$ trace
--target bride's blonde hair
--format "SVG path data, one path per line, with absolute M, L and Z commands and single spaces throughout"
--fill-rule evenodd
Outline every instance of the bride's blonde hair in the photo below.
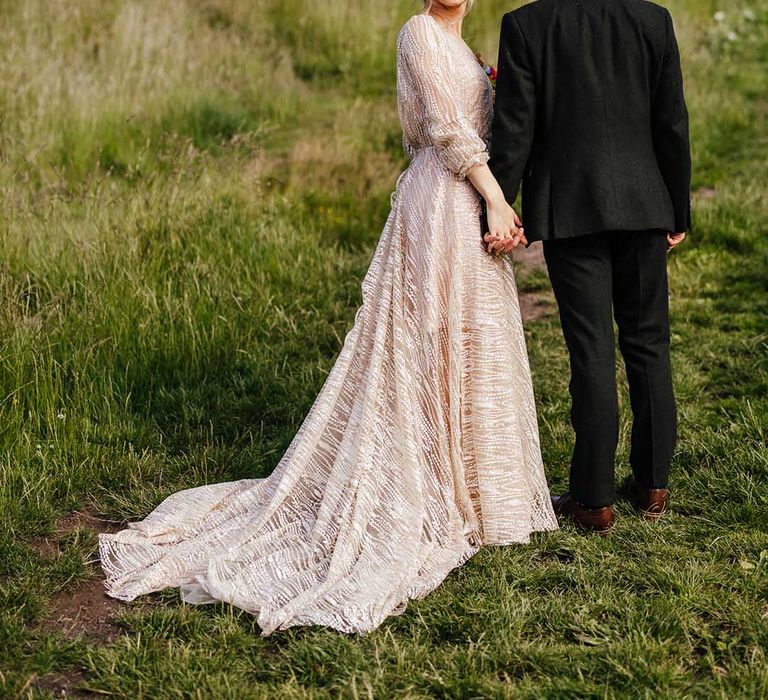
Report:
M 470 12 L 476 0 L 467 0 L 467 5 L 465 13 L 465 16 Z M 424 0 L 424 12 L 428 12 L 432 5 L 434 0 Z

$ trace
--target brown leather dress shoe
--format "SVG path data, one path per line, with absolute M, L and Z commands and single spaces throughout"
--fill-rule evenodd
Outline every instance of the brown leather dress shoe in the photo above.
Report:
M 611 505 L 596 509 L 589 509 L 581 505 L 574 500 L 569 492 L 563 495 L 551 497 L 553 508 L 556 515 L 569 519 L 585 530 L 599 534 L 606 534 L 612 530 L 615 525 L 613 508 Z
M 635 507 L 644 518 L 649 519 L 658 519 L 668 510 L 669 494 L 668 489 L 654 488 L 649 488 L 642 485 L 633 478 L 630 478 L 627 484 L 627 487 L 631 501 Z

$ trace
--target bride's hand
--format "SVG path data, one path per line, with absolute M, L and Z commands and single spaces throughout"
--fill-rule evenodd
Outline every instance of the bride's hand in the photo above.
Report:
M 487 204 L 487 216 L 489 231 L 484 235 L 484 239 L 487 244 L 487 249 L 490 254 L 498 255 L 511 252 L 520 243 L 527 245 L 527 240 L 520 220 L 515 211 L 505 200 Z

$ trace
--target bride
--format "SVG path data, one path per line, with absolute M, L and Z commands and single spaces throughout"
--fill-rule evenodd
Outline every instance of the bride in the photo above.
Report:
M 557 528 L 543 469 L 532 386 L 512 266 L 506 253 L 525 238 L 518 220 L 486 163 L 492 107 L 492 85 L 461 35 L 461 23 L 472 0 L 434 0 L 403 26 L 397 41 L 397 95 L 405 148 L 413 159 L 398 181 L 390 213 L 362 285 L 362 302 L 336 362 L 297 435 L 270 477 L 192 487 L 169 496 L 146 518 L 117 533 L 98 536 L 108 595 L 125 601 L 168 587 L 179 587 L 183 601 L 196 604 L 224 601 L 256 615 L 263 634 L 297 625 L 322 625 L 349 633 L 375 629 L 387 616 L 404 612 L 408 600 L 423 597 L 482 546 L 529 542 L 530 533 Z M 489 230 L 484 249 L 479 220 L 482 199 L 486 202 Z

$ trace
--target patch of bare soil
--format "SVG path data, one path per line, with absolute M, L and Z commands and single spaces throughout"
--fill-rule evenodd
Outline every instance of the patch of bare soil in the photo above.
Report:
M 546 266 L 543 253 L 543 247 L 541 242 L 533 242 L 528 247 L 518 246 L 513 254 L 515 262 L 522 264 L 523 266 L 542 269 Z
M 96 554 L 87 564 L 93 576 L 53 595 L 49 601 L 48 614 L 39 626 L 42 632 L 60 631 L 66 638 L 73 639 L 82 633 L 88 641 L 109 644 L 122 632 L 116 620 L 120 612 L 126 610 L 126 604 L 106 595 L 103 583 L 103 576 Z M 106 520 L 93 514 L 76 511 L 61 519 L 57 524 L 52 535 L 34 542 L 32 546 L 43 556 L 52 557 L 58 554 L 60 540 L 68 534 L 79 529 L 89 530 L 96 535 L 103 532 L 114 532 L 124 527 L 124 523 Z M 153 604 L 146 600 L 136 604 L 131 604 L 131 609 L 145 609 Z
M 82 634 L 89 641 L 105 644 L 111 643 L 122 633 L 117 621 L 118 614 L 127 608 L 125 604 L 106 595 L 101 577 L 77 583 L 74 587 L 55 594 L 49 601 L 49 614 L 42 622 L 40 628 L 46 632 L 58 631 L 66 638 L 73 639 Z
M 85 681 L 85 675 L 79 671 L 74 670 L 67 673 L 57 673 L 47 674 L 43 676 L 34 676 L 29 679 L 27 687 L 33 686 L 37 691 L 50 693 L 54 698 L 91 698 L 102 697 L 102 695 L 77 687 Z
M 541 317 L 556 312 L 556 307 L 552 295 L 539 292 L 528 292 L 519 294 L 519 299 L 522 318 L 524 322 L 533 321 Z M 539 242 L 535 242 L 526 248 L 518 247 L 514 253 L 514 261 L 521 267 L 524 275 L 526 270 L 546 268 L 543 252 L 543 245 Z
M 519 299 L 522 318 L 524 322 L 534 321 L 543 316 L 555 313 L 556 307 L 551 298 L 547 295 L 536 293 L 525 293 L 520 295 Z
M 48 602 L 48 613 L 38 626 L 40 633 L 60 632 L 66 639 L 74 639 L 81 635 L 89 642 L 100 644 L 111 644 L 123 631 L 117 620 L 120 612 L 127 609 L 127 605 L 106 595 L 103 583 L 103 575 L 96 556 L 88 561 L 91 577 L 53 595 Z M 44 557 L 52 558 L 60 554 L 60 541 L 69 534 L 78 530 L 87 530 L 97 535 L 102 532 L 113 532 L 123 528 L 125 523 L 106 520 L 94 514 L 75 511 L 58 521 L 51 535 L 33 542 L 32 547 Z M 68 671 L 30 677 L 28 685 L 38 691 L 47 692 L 58 698 L 94 698 L 102 695 L 82 687 L 87 677 L 81 670 L 73 669 Z M 142 610 L 153 606 L 153 601 L 145 599 L 138 603 L 131 603 L 131 609 Z

